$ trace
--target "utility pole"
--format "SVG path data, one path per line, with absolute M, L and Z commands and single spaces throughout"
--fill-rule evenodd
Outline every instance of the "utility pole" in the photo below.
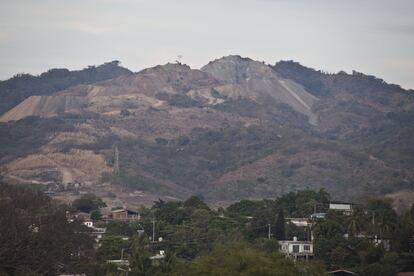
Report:
M 119 154 L 118 147 L 119 146 L 115 145 L 114 158 L 114 171 L 116 175 L 119 175 L 120 170 L 119 163 Z
M 372 214 L 372 224 L 375 225 L 375 211 L 373 211 Z
M 155 216 L 153 219 L 153 223 L 152 236 L 152 241 L 155 242 Z
M 271 237 L 271 224 L 268 224 L 268 238 L 270 241 Z
M 181 61 L 183 57 L 182 55 L 178 55 L 177 58 L 176 62 L 177 64 L 181 64 Z

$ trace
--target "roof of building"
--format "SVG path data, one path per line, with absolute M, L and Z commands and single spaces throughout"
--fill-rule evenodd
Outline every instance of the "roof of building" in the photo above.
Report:
M 140 214 L 137 212 L 132 210 L 126 209 L 116 209 L 118 210 L 113 210 L 110 212 L 114 213 L 118 213 L 125 212 L 125 211 L 129 213 L 127 214 Z
M 308 218 L 284 218 L 287 220 L 294 220 L 303 221 L 307 221 L 310 219 Z
M 278 242 L 281 243 L 293 243 L 298 244 L 296 243 L 303 244 L 313 244 L 313 242 L 311 241 L 303 241 L 295 240 L 297 241 L 291 240 L 282 240 Z
M 326 215 L 326 213 L 315 213 L 311 214 L 311 217 L 325 217 Z
M 118 213 L 128 211 L 125 209 L 116 209 L 118 210 L 113 210 L 110 212 L 114 213 Z
M 341 269 L 337 269 L 339 270 L 336 270 L 328 272 L 328 274 L 333 274 L 339 272 L 343 272 L 348 273 L 353 275 L 356 273 L 347 270 Z
M 335 201 L 331 201 L 328 203 L 333 204 L 338 204 L 353 205 L 357 205 L 355 203 L 347 202 Z
M 139 213 L 135 211 L 127 209 L 128 214 L 133 215 L 139 215 Z

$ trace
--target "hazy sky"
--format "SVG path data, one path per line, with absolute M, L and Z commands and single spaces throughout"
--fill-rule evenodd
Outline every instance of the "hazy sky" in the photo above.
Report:
M 174 61 L 179 54 L 183 55 L 183 62 L 194 68 L 199 68 L 213 59 L 232 54 L 238 54 L 273 64 L 282 59 L 293 59 L 307 66 L 332 72 L 355 70 L 379 76 L 389 82 L 401 84 L 404 88 L 414 88 L 414 0 L 196 0 L 49 0 L 0 0 L 0 80 L 21 72 L 37 74 L 54 67 L 78 69 L 116 59 L 121 61 L 124 66 L 136 71 L 147 67 Z

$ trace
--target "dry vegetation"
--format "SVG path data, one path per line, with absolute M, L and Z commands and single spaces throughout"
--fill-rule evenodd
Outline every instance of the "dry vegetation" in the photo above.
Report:
M 1 117 L 2 122 L 30 116 L 16 122 L 0 123 L 1 159 L 2 175 L 18 181 L 47 182 L 47 178 L 59 182 L 93 182 L 93 193 L 114 191 L 122 202 L 148 202 L 159 195 L 184 198 L 192 194 L 203 194 L 207 200 L 226 202 L 246 197 L 272 197 L 294 190 L 325 187 L 329 192 L 348 198 L 361 193 L 387 194 L 414 188 L 414 174 L 412 170 L 414 159 L 413 137 L 414 101 L 412 93 L 369 76 L 357 74 L 326 74 L 292 63 L 281 63 L 273 67 L 247 59 L 233 56 L 214 61 L 200 70 L 193 70 L 184 65 L 170 64 L 147 69 L 135 74 L 126 74 L 114 79 L 92 84 L 74 86 L 51 95 L 30 97 Z M 115 145 L 119 148 L 120 174 L 113 174 Z M 29 115 L 38 115 L 52 118 L 34 118 Z

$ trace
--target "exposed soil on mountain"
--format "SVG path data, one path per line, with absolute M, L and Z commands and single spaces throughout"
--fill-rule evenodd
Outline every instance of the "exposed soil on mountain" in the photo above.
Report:
M 50 89 L 30 95 L 26 92 L 15 106 L 0 116 L 0 171 L 2 178 L 11 183 L 30 183 L 47 187 L 64 200 L 65 195 L 71 198 L 77 193 L 91 191 L 116 204 L 140 205 L 150 203 L 158 197 L 169 199 L 183 199 L 194 194 L 203 195 L 208 202 L 224 204 L 242 198 L 274 197 L 294 190 L 323 188 L 346 199 L 363 194 L 389 194 L 399 200 L 405 196 L 398 192 L 414 190 L 414 125 L 414 93 L 376 78 L 358 73 L 325 74 L 293 62 L 282 62 L 272 66 L 237 56 L 229 56 L 211 62 L 199 70 L 180 64 L 167 64 L 132 73 L 112 63 L 112 72 L 106 72 L 94 82 L 90 80 L 74 81 L 72 85 L 52 85 Z M 54 76 L 54 82 L 65 80 L 66 73 Z M 49 77 L 39 76 L 32 81 L 49 81 Z

